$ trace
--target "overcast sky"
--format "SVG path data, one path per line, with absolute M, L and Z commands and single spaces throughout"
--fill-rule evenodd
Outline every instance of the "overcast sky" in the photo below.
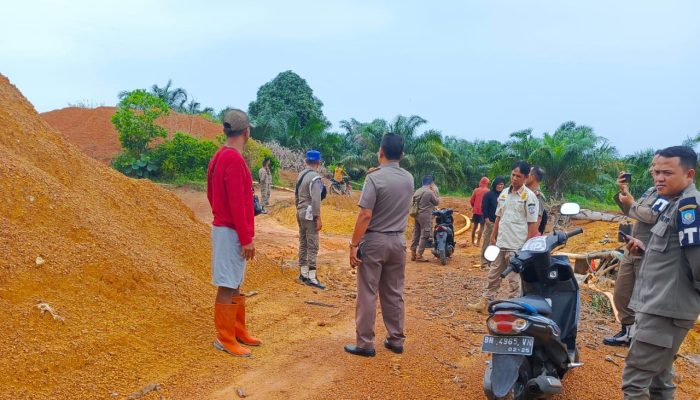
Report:
M 553 132 L 560 123 L 570 120 L 593 127 L 598 134 L 609 139 L 623 155 L 645 148 L 673 145 L 700 131 L 700 0 L 602 0 L 356 1 L 130 1 L 3 1 L 0 28 L 0 73 L 7 75 L 41 113 L 83 100 L 97 104 L 114 105 L 118 91 L 164 84 L 170 78 L 204 105 L 219 109 L 229 105 L 246 109 L 260 86 L 289 68 L 304 77 L 324 104 L 324 112 L 336 128 L 339 121 L 353 117 L 361 121 L 415 114 L 429 120 L 429 127 L 465 139 L 507 139 L 509 133 L 529 127 L 536 133 Z

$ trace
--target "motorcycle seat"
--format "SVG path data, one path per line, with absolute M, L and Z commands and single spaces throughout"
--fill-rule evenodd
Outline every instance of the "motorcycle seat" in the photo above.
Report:
M 543 297 L 537 296 L 524 296 L 522 297 L 504 300 L 498 300 L 490 303 L 489 308 L 491 313 L 492 312 L 507 310 L 521 310 L 529 314 L 533 314 L 536 313 L 545 316 L 552 314 L 552 309 L 548 302 Z

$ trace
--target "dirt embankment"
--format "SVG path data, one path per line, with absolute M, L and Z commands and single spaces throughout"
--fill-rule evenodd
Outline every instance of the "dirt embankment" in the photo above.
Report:
M 198 358 L 212 336 L 211 307 L 214 291 L 209 282 L 210 245 L 208 228 L 171 193 L 146 180 L 139 181 L 127 178 L 82 153 L 77 147 L 69 144 L 37 114 L 33 107 L 5 77 L 0 75 L 0 243 L 0 372 L 0 399 L 112 398 L 110 393 L 129 394 L 151 382 L 163 382 Z M 246 278 L 253 286 L 268 279 L 265 275 L 277 270 L 261 253 Z M 56 314 L 56 319 L 38 309 L 38 303 L 46 303 Z
M 117 132 L 110 120 L 116 111 L 116 107 L 98 107 L 93 109 L 73 107 L 69 107 L 39 114 L 52 127 L 61 133 L 67 141 L 77 146 L 85 153 L 101 162 L 108 164 L 121 149 Z M 200 138 L 215 139 L 217 135 L 223 134 L 221 125 L 207 120 L 201 116 L 181 114 L 172 111 L 169 115 L 158 119 L 157 123 L 168 131 L 171 136 L 176 132 L 184 132 Z

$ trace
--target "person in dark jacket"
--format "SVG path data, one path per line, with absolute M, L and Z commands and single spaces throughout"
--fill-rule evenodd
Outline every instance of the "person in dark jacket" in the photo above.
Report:
M 502 176 L 497 176 L 492 183 L 490 191 L 485 194 L 482 200 L 482 210 L 485 222 L 485 231 L 483 237 L 486 238 L 490 238 L 496 217 L 495 213 L 497 208 L 498 198 L 505 186 L 505 180 Z M 488 269 L 488 262 L 483 255 L 486 249 L 489 245 L 489 240 L 484 240 L 482 244 L 481 253 L 481 269 Z

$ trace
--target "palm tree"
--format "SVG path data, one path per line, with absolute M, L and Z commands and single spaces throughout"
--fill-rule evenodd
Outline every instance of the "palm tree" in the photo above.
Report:
M 162 99 L 167 104 L 173 109 L 180 111 L 184 105 L 187 101 L 188 95 L 184 88 L 172 88 L 172 79 L 169 79 L 165 86 L 160 87 L 156 84 L 151 86 L 151 93 Z
M 561 198 L 565 192 L 576 185 L 591 184 L 597 181 L 600 172 L 608 170 L 616 164 L 617 151 L 605 138 L 595 135 L 591 127 L 583 126 L 578 126 L 573 122 L 566 122 L 557 129 L 554 134 L 545 133 L 540 146 L 531 155 L 529 161 L 545 169 L 545 186 L 553 198 Z
M 164 101 L 172 109 L 178 111 L 182 111 L 184 105 L 187 101 L 188 95 L 184 88 L 172 88 L 172 79 L 169 79 L 165 86 L 160 87 L 156 84 L 151 85 L 150 94 L 152 94 Z M 121 100 L 127 96 L 131 91 L 120 91 L 117 97 Z
M 364 170 L 377 164 L 377 154 L 382 137 L 389 129 L 388 123 L 382 119 L 376 119 L 369 123 L 362 123 L 353 118 L 350 121 L 344 120 L 340 122 L 340 127 L 344 130 L 346 149 L 345 157 L 341 159 L 343 163 L 352 168 L 356 168 Z

